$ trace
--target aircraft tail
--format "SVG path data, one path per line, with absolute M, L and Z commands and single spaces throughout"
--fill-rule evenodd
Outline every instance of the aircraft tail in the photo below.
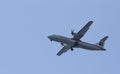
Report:
M 105 41 L 107 40 L 108 36 L 106 36 L 100 40 L 98 44 L 99 45 L 103 47 L 104 47 Z

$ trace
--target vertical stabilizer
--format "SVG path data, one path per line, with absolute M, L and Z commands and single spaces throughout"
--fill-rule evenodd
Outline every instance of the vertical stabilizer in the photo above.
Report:
M 108 36 L 106 36 L 100 40 L 99 45 L 103 47 L 104 47 L 105 41 L 107 40 Z

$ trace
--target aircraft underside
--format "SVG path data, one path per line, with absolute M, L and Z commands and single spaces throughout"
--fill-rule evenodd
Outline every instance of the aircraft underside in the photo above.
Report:
M 100 40 L 97 44 L 92 44 L 84 42 L 80 40 L 86 33 L 90 27 L 93 22 L 94 21 L 90 21 L 77 33 L 75 33 L 72 29 L 71 33 L 73 36 L 73 38 L 69 38 L 64 36 L 58 35 L 53 34 L 53 35 L 48 36 L 48 37 L 51 41 L 55 41 L 60 43 L 64 46 L 63 47 L 57 54 L 59 56 L 64 53 L 68 51 L 70 48 L 72 52 L 74 49 L 75 48 L 81 48 L 89 50 L 101 50 L 105 51 L 107 49 L 104 49 L 104 44 L 106 40 L 108 37 L 109 36 L 106 36 Z

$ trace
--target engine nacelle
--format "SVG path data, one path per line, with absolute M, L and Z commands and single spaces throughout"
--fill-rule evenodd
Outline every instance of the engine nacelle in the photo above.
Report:
M 68 46 L 68 44 L 62 43 L 60 44 L 63 46 Z

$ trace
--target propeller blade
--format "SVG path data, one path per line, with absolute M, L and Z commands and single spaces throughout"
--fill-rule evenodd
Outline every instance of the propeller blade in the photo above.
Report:
M 74 30 L 72 28 L 71 33 L 73 36 L 74 34 Z
M 73 51 L 74 50 L 71 46 L 71 51 Z

